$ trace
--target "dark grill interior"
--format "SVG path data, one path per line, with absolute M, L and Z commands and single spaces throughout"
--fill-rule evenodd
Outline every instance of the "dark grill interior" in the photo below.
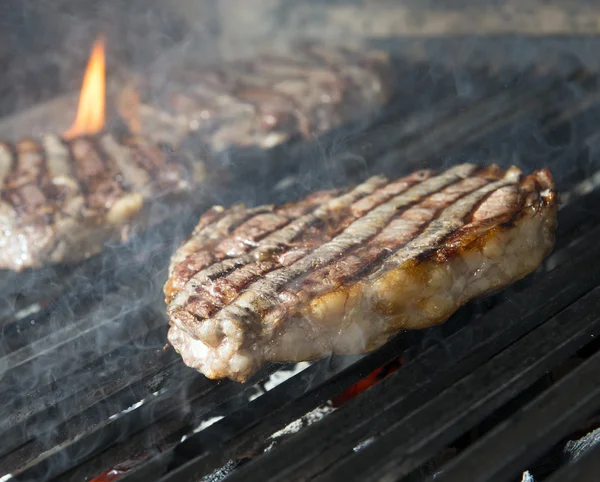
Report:
M 519 480 L 526 469 L 538 480 L 596 480 L 600 444 L 576 459 L 562 447 L 596 429 L 600 410 L 600 344 L 600 243 L 598 128 L 600 83 L 596 74 L 567 58 L 545 59 L 525 73 L 492 66 L 475 70 L 465 66 L 450 70 L 440 65 L 397 58 L 399 91 L 387 107 L 371 119 L 344 126 L 314 143 L 284 145 L 269 152 L 231 152 L 214 160 L 234 172 L 239 184 L 223 193 L 207 192 L 211 202 L 275 202 L 295 198 L 310 190 L 357 181 L 377 172 L 396 176 L 424 166 L 439 167 L 463 160 L 518 165 L 528 171 L 547 165 L 554 173 L 564 204 L 560 211 L 556 250 L 539 271 L 504 291 L 464 307 L 443 326 L 400 335 L 380 349 L 363 356 L 339 357 L 318 361 L 266 392 L 270 377 L 292 372 L 293 366 L 269 366 L 245 384 L 210 381 L 185 366 L 173 350 L 165 347 L 167 329 L 161 290 L 172 248 L 190 231 L 198 213 L 191 207 L 155 230 L 73 268 L 48 268 L 41 273 L 3 274 L 2 340 L 0 347 L 0 404 L 5 410 L 0 423 L 0 475 L 11 474 L 15 480 L 88 480 L 111 468 L 123 480 L 214 480 L 235 467 L 225 480 L 426 480 L 437 472 L 435 480 Z M 321 406 L 371 372 L 403 355 L 403 366 L 365 392 L 265 452 L 273 434 Z M 202 422 L 223 416 L 202 431 L 192 433 Z

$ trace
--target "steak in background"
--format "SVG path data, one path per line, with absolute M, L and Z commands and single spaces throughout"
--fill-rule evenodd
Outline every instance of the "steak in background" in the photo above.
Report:
M 106 134 L 92 137 L 79 137 L 66 141 L 54 135 L 47 135 L 38 141 L 25 140 L 12 144 L 0 144 L 0 268 L 20 271 L 29 268 L 40 268 L 47 265 L 80 261 L 100 252 L 108 240 L 123 240 L 133 225 L 138 222 L 144 226 L 146 210 L 152 200 L 179 196 L 191 191 L 197 182 L 203 179 L 203 166 L 159 147 L 141 136 L 118 139 L 114 135 Z
M 423 170 L 393 181 L 379 175 L 348 189 L 316 193 L 295 203 L 249 209 L 239 205 L 230 208 L 214 207 L 202 216 L 190 239 L 173 255 L 165 290 L 170 326 L 168 338 L 185 363 L 211 378 L 228 378 L 243 382 L 266 362 L 297 362 L 338 354 L 362 353 L 380 346 L 400 330 L 425 328 L 442 322 L 470 299 L 513 282 L 534 271 L 553 248 L 556 223 L 556 196 L 552 176 L 546 168 L 525 177 L 515 166 L 505 172 L 496 166 L 484 168 L 464 163 L 439 174 Z
M 184 64 L 170 68 L 166 79 L 162 68 L 160 73 L 131 83 L 124 88 L 119 100 L 119 112 L 133 130 L 141 132 L 155 140 L 177 145 L 191 132 L 212 152 L 219 152 L 231 147 L 248 147 L 271 148 L 292 138 L 309 139 L 347 121 L 365 116 L 386 102 L 391 92 L 391 68 L 387 54 L 382 51 L 367 51 L 309 43 L 296 44 L 288 56 L 264 54 L 251 59 L 225 62 L 214 65 L 201 65 L 186 57 Z

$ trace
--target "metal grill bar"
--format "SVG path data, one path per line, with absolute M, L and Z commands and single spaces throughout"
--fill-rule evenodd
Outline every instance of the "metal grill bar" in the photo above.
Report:
M 107 419 L 93 427 L 85 427 L 86 431 L 81 434 L 81 426 L 71 434 L 71 439 L 47 451 L 13 474 L 14 480 L 37 480 L 57 475 L 81 463 L 97 452 L 129 437 L 141 429 L 150 425 L 180 409 L 181 405 L 196 403 L 201 406 L 197 415 L 206 415 L 214 408 L 239 392 L 251 387 L 274 371 L 277 367 L 270 367 L 258 373 L 242 386 L 230 381 L 214 385 L 206 379 L 195 376 L 188 379 L 191 386 L 187 387 L 181 384 L 161 395 L 156 396 L 136 409 L 111 419 Z M 89 447 L 94 447 L 91 453 Z M 186 395 L 184 400 L 182 393 Z M 55 429 L 60 430 L 60 426 Z
M 503 481 L 510 474 L 518 475 L 527 464 L 535 461 L 537 457 L 568 433 L 569 429 L 600 409 L 600 385 L 597 380 L 600 369 L 600 353 L 599 351 L 574 371 L 558 382 L 475 445 L 470 447 L 454 460 L 436 477 L 436 481 L 446 482 L 470 480 Z M 598 301 L 593 307 L 597 310 L 600 305 L 600 289 L 590 293 Z M 600 313 L 596 312 L 596 317 L 600 318 Z
M 148 466 L 127 475 L 123 480 L 145 480 L 149 475 L 178 467 L 182 467 L 169 473 L 164 480 L 192 479 L 218 467 L 237 454 L 253 452 L 273 433 L 339 393 L 345 388 L 356 382 L 378 367 L 398 357 L 409 344 L 405 337 L 398 337 L 380 350 L 365 356 L 352 363 L 357 357 L 335 358 L 318 362 L 286 383 L 275 388 L 240 410 L 209 427 L 200 433 L 193 435 L 175 448 L 166 452 Z
M 389 413 L 386 420 L 402 419 L 386 433 L 354 457 L 323 475 L 326 480 L 381 480 L 382 475 L 387 480 L 395 480 L 409 473 L 440 449 L 451 442 L 464 432 L 465 428 L 473 426 L 534 382 L 547 371 L 583 345 L 591 338 L 600 334 L 600 287 L 566 309 L 456 384 L 407 417 L 404 412 L 395 411 L 396 418 Z

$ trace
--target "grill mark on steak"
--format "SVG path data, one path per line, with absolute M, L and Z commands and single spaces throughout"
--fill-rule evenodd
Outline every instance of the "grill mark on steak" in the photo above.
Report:
M 293 211 L 289 212 L 289 205 L 282 206 L 282 212 L 289 216 L 300 217 L 261 241 L 259 247 L 246 256 L 225 259 L 210 266 L 210 260 L 215 258 L 204 249 L 189 256 L 186 265 L 179 265 L 177 273 L 171 272 L 171 276 L 165 287 L 166 301 L 170 302 L 170 293 L 180 290 L 191 277 L 191 267 L 206 269 L 201 273 L 197 272 L 194 277 L 195 281 L 178 300 L 185 304 L 186 296 L 195 303 L 199 313 L 214 313 L 214 308 L 230 301 L 233 293 L 241 290 L 258 276 L 296 261 L 308 252 L 315 243 L 311 236 L 310 228 L 318 222 L 332 217 L 333 230 L 328 229 L 327 241 L 340 232 L 358 216 L 405 190 L 411 186 L 428 178 L 430 171 L 418 171 L 408 176 L 389 183 L 383 176 L 374 176 L 351 191 L 333 199 L 321 199 L 323 194 L 311 195 L 301 203 L 292 203 Z M 225 291 L 229 296 L 215 298 L 212 293 L 214 283 L 228 287 Z M 322 200 L 322 205 L 317 205 L 315 210 L 306 214 L 299 209 L 309 210 L 312 200 Z M 193 247 L 201 245 L 193 242 L 185 250 L 198 251 Z M 243 269 L 249 276 L 238 275 L 237 269 Z M 199 297 L 193 294 L 202 290 L 205 294 Z M 221 257 L 220 249 L 216 248 L 217 259 Z M 221 281 L 222 277 L 230 277 Z M 251 266 L 245 269 L 246 264 Z M 213 306 L 216 300 L 217 306 Z
M 221 277 L 203 279 L 200 287 L 191 279 L 168 306 L 170 320 L 169 341 L 182 356 L 185 363 L 212 378 L 228 377 L 242 382 L 265 362 L 302 361 L 339 353 L 359 353 L 378 347 L 399 330 L 424 328 L 444 321 L 460 306 L 474 297 L 507 284 L 533 271 L 552 248 L 556 218 L 556 196 L 551 175 L 544 169 L 524 178 L 516 167 L 505 171 L 493 167 L 482 170 L 470 165 L 462 165 L 415 185 L 383 202 L 383 194 L 393 183 L 384 183 L 369 194 L 347 204 L 343 210 L 331 212 L 282 249 L 245 264 L 239 263 L 240 258 L 225 259 L 222 263 L 241 264 Z M 206 244 L 200 248 L 211 252 Z M 211 271 L 209 263 L 203 273 Z
M 13 151 L 9 145 L 5 143 L 0 143 L 0 188 L 4 189 L 5 182 L 12 170 L 15 162 L 15 159 Z
M 426 180 L 410 188 L 391 200 L 377 207 L 351 224 L 340 234 L 320 245 L 314 250 L 295 262 L 291 265 L 268 272 L 263 277 L 246 287 L 245 291 L 218 312 L 212 317 L 218 322 L 227 320 L 235 325 L 245 323 L 265 313 L 278 303 L 277 294 L 281 288 L 302 275 L 338 258 L 349 249 L 365 242 L 381 231 L 397 213 L 401 209 L 405 208 L 434 193 L 469 176 L 477 169 L 475 165 L 465 164 L 451 169 L 440 175 Z M 188 320 L 195 315 L 186 309 L 184 314 L 179 313 L 179 308 L 186 305 L 198 290 L 205 286 L 198 286 L 198 279 L 194 276 L 175 297 L 169 307 L 171 318 Z
M 27 184 L 34 183 L 40 184 L 46 170 L 45 168 L 44 157 L 38 145 L 33 141 L 29 139 L 25 139 L 18 142 L 14 145 L 15 157 L 16 162 L 13 163 L 13 168 L 7 183 L 9 189 L 17 189 Z
M 43 152 L 35 142 L 27 138 L 11 146 L 13 156 L 10 171 L 5 179 L 5 185 L 2 192 L 3 198 L 18 217 L 23 216 L 29 216 L 35 222 L 49 222 L 52 210 L 47 201 L 46 195 L 41 188 L 46 176 L 46 172 Z M 30 215 L 38 213 L 43 219 L 33 219 Z
M 259 260 L 265 260 L 271 257 L 275 253 L 280 251 L 306 230 L 312 224 L 327 217 L 334 209 L 343 210 L 356 200 L 368 195 L 387 182 L 384 177 L 374 177 L 350 191 L 332 199 L 312 196 L 308 199 L 309 203 L 307 207 L 314 210 L 302 215 L 302 212 L 297 212 L 296 205 L 282 206 L 283 211 L 292 209 L 290 222 L 279 230 L 270 233 L 267 237 L 262 239 L 260 246 L 249 253 L 232 259 L 226 259 L 209 267 L 205 270 L 196 272 L 185 280 L 181 275 L 176 279 L 171 279 L 165 288 L 168 303 L 171 299 L 171 293 L 178 288 L 184 288 L 174 305 L 184 304 L 187 297 L 194 296 L 200 287 L 230 273 L 233 270 Z M 314 205 L 309 202 L 313 200 L 317 201 Z M 184 275 L 190 275 L 188 270 Z
M 71 139 L 70 144 L 75 175 L 82 187 L 82 190 L 85 194 L 85 207 L 96 215 L 103 215 L 117 200 L 125 195 L 127 191 L 121 183 L 116 179 L 115 167 L 97 147 L 91 138 L 85 137 Z
M 41 144 L 46 155 L 47 170 L 51 179 L 61 176 L 65 176 L 73 178 L 74 174 L 74 166 L 72 162 L 72 157 L 69 146 L 60 137 L 52 135 L 47 135 L 42 138 Z
M 207 217 L 203 216 L 194 230 L 190 239 L 180 248 L 171 261 L 169 269 L 169 279 L 164 289 L 167 304 L 171 299 L 171 294 L 180 290 L 191 277 L 216 261 L 222 260 L 226 254 L 222 251 L 212 251 L 221 240 L 225 239 L 240 226 L 259 215 L 271 213 L 273 206 L 261 206 L 251 209 L 247 209 L 237 205 L 225 213 L 222 207 L 214 208 L 208 212 Z
M 19 270 L 26 268 L 84 259 L 100 251 L 105 240 L 123 236 L 127 226 L 140 211 L 145 201 L 157 195 L 157 184 L 148 171 L 130 162 L 135 144 L 122 143 L 107 135 L 101 137 L 79 137 L 66 141 L 55 135 L 46 135 L 38 141 L 25 139 L 15 144 L 0 144 L 0 183 L 2 190 L 0 208 L 1 240 L 0 267 Z M 152 161 L 156 166 L 152 174 L 165 179 L 165 185 L 174 196 L 189 191 L 193 184 L 184 172 L 184 165 L 174 157 L 163 162 L 159 160 Z
M 267 212 L 258 214 L 245 222 L 232 232 L 230 236 L 219 242 L 215 249 L 219 253 L 225 256 L 230 257 L 240 256 L 245 253 L 250 249 L 256 247 L 257 243 L 261 238 L 269 233 L 281 228 L 290 222 L 289 218 L 277 212 Z
M 103 135 L 100 139 L 100 144 L 108 157 L 113 159 L 123 179 L 124 184 L 132 188 L 141 192 L 146 192 L 151 189 L 152 180 L 151 173 L 132 158 L 130 150 L 117 142 L 112 135 Z
M 285 288 L 278 295 L 280 302 L 271 310 L 263 315 L 265 322 L 274 324 L 299 306 L 314 310 L 322 309 L 318 303 L 311 305 L 310 300 L 316 296 L 327 291 L 334 291 L 342 286 L 351 284 L 361 277 L 366 276 L 377 268 L 382 261 L 423 233 L 431 223 L 444 213 L 444 210 L 460 199 L 490 182 L 484 171 L 473 177 L 465 179 L 425 198 L 419 203 L 407 209 L 395 218 L 366 244 L 360 245 L 350 250 L 341 258 L 308 274 Z
M 380 273 L 394 268 L 410 260 L 418 257 L 422 252 L 430 250 L 432 246 L 442 243 L 444 239 L 462 227 L 466 218 L 472 213 L 475 206 L 479 206 L 488 196 L 496 190 L 508 185 L 512 182 L 510 178 L 503 178 L 478 189 L 444 209 L 438 218 L 432 221 L 422 233 L 388 258 L 377 271 L 372 274 L 367 280 L 377 277 Z
M 146 171 L 157 194 L 162 194 L 162 192 L 168 192 L 178 188 L 183 184 L 189 184 L 188 179 L 193 176 L 191 161 L 186 157 L 175 153 L 166 145 L 160 146 L 143 137 L 137 136 L 129 137 L 123 141 L 130 149 L 130 158 L 138 169 Z
M 279 293 L 280 300 L 296 300 L 301 294 L 311 296 L 329 290 L 339 288 L 342 284 L 349 283 L 361 276 L 368 274 L 377 264 L 410 241 L 422 233 L 425 228 L 449 206 L 457 200 L 488 183 L 488 179 L 480 175 L 465 179 L 439 192 L 427 197 L 417 204 L 400 213 L 366 245 L 357 246 L 346 253 L 343 257 L 324 267 L 309 273 L 296 283 L 285 288 Z M 280 311 L 279 317 L 286 309 L 286 303 L 281 303 L 275 311 Z M 274 320 L 279 315 L 272 313 L 267 316 L 266 320 Z
M 132 186 L 125 181 L 120 165 L 115 158 L 108 153 L 103 147 L 98 137 L 90 137 L 88 140 L 104 166 L 106 176 L 117 183 L 123 193 L 131 192 Z

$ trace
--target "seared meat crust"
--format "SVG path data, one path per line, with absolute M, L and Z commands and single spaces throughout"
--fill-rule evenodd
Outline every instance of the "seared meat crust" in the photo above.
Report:
M 178 195 L 190 191 L 202 176 L 202 166 L 163 150 L 141 137 L 119 140 L 108 134 L 92 137 L 78 137 L 68 141 L 49 134 L 39 141 L 23 140 L 14 144 L 0 144 L 0 268 L 20 271 L 26 268 L 39 268 L 46 265 L 79 261 L 101 251 L 106 241 L 123 238 L 133 222 L 139 219 L 148 201 L 163 196 Z
M 269 148 L 296 137 L 307 139 L 325 132 L 346 121 L 363 117 L 382 105 L 390 97 L 391 69 L 389 59 L 384 52 L 335 47 L 312 43 L 304 43 L 295 46 L 287 56 L 264 53 L 249 59 L 225 62 L 214 65 L 199 65 L 187 57 L 185 64 L 169 70 L 168 82 L 165 86 L 164 74 L 140 80 L 138 86 L 128 86 L 123 92 L 120 102 L 120 114 L 152 138 L 176 145 L 188 134 L 193 133 L 207 145 L 212 152 L 219 152 L 233 146 Z M 141 103 L 138 107 L 137 93 L 141 90 Z
M 359 353 L 378 347 L 400 330 L 424 328 L 444 321 L 463 304 L 475 297 L 508 284 L 534 271 L 553 247 L 556 221 L 556 197 L 551 173 L 545 169 L 524 177 L 515 166 L 505 172 L 495 166 L 484 168 L 465 163 L 438 174 L 423 170 L 392 182 L 379 175 L 351 188 L 315 194 L 297 202 L 279 206 L 262 206 L 250 209 L 238 205 L 228 209 L 214 207 L 201 218 L 191 238 L 174 254 L 165 291 L 170 323 L 169 340 L 187 364 L 211 378 L 228 377 L 242 382 L 266 362 L 287 362 L 313 359 L 336 353 Z

